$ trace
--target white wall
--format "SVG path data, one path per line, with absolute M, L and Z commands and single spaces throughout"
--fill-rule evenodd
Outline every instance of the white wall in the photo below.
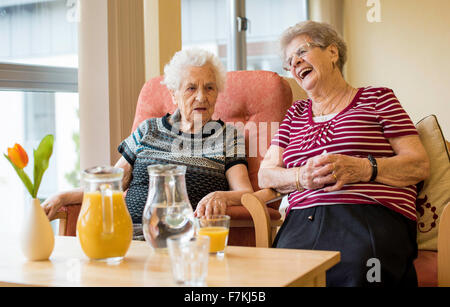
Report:
M 345 0 L 344 9 L 344 37 L 349 47 L 349 59 L 347 67 L 347 80 L 355 86 L 375 85 L 389 87 L 393 89 L 403 106 L 415 122 L 430 114 L 436 114 L 447 139 L 450 139 L 450 122 L 448 118 L 450 111 L 450 62 L 449 58 L 450 40 L 450 20 L 449 16 L 450 8 L 450 0 L 380 0 L 381 10 L 381 22 L 369 23 L 366 16 L 370 8 L 366 6 L 367 1 L 357 0 Z

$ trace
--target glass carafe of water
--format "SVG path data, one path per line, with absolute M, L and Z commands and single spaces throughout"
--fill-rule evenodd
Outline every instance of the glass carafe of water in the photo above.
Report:
M 171 236 L 176 235 L 182 235 L 188 238 L 192 237 L 194 233 L 194 220 L 193 211 L 187 194 L 185 180 L 186 166 L 168 164 L 166 165 L 152 165 L 147 168 L 149 176 L 149 189 L 147 201 L 143 213 L 143 230 L 146 241 L 157 251 L 166 250 L 166 239 Z

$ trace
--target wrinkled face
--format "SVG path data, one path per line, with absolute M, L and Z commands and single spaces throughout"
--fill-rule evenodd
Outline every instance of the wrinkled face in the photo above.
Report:
M 177 104 L 181 114 L 182 121 L 193 123 L 196 121 L 201 120 L 202 124 L 203 125 L 210 120 L 213 114 L 218 94 L 218 90 L 214 70 L 211 64 L 207 64 L 201 67 L 193 66 L 186 67 L 179 89 L 171 93 L 175 104 Z
M 338 59 L 338 50 L 333 44 L 325 48 L 318 47 L 307 35 L 301 35 L 296 37 L 287 45 L 285 57 L 292 75 L 299 85 L 306 91 L 311 91 L 321 86 L 326 82 L 330 80 L 330 77 L 336 68 L 333 67 L 333 63 L 336 63 Z

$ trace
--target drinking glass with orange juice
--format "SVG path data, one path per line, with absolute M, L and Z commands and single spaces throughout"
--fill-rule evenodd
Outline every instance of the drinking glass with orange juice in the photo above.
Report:
M 197 233 L 199 235 L 204 235 L 210 237 L 210 253 L 214 253 L 219 256 L 223 256 L 225 248 L 227 244 L 229 231 L 230 220 L 230 216 L 226 215 L 213 215 L 213 216 L 198 218 L 197 228 L 198 226 Z
M 121 184 L 123 174 L 123 170 L 119 168 L 107 167 L 96 167 L 85 170 L 83 174 L 84 192 L 82 205 L 77 223 L 77 234 L 83 251 L 90 259 L 99 260 L 110 262 L 118 262 L 123 259 L 131 243 L 133 234 L 131 217 L 127 209 L 124 199 Z

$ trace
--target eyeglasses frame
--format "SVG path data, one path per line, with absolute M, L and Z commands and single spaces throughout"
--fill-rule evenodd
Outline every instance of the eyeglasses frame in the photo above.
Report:
M 311 42 L 306 42 L 300 46 L 287 60 L 285 58 L 283 65 L 283 69 L 286 71 L 290 71 L 293 65 L 291 65 L 292 61 L 294 58 L 295 55 L 298 58 L 302 58 L 302 59 L 310 52 L 312 48 L 317 47 L 324 48 L 323 46 L 317 43 Z M 310 49 L 306 51 L 306 54 L 301 55 L 299 54 L 301 49 L 304 48 L 305 44 Z M 289 62 L 287 61 L 290 60 Z

